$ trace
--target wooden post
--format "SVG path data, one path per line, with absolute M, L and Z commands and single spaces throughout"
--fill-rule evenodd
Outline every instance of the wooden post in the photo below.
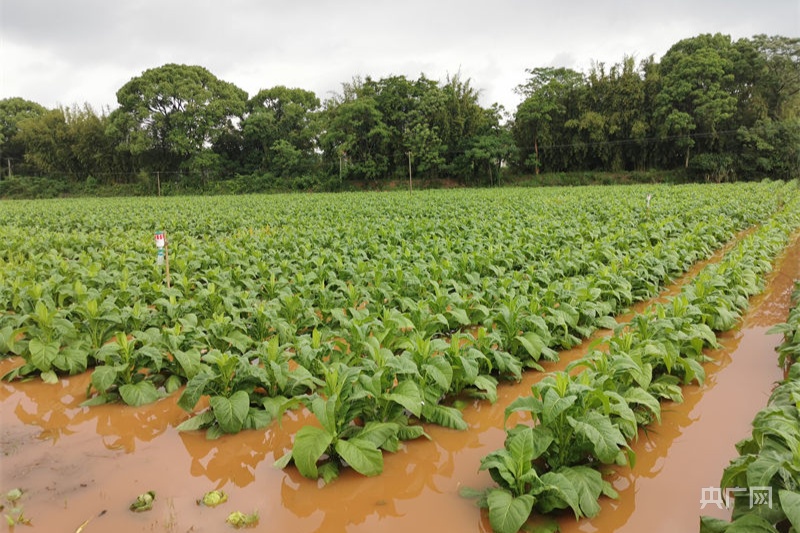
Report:
M 412 156 L 412 152 L 410 151 L 408 152 L 407 153 L 408 157 L 409 171 L 409 190 L 410 194 L 413 190 L 412 183 L 412 161 L 411 163 Z
M 159 198 L 161 196 L 160 177 L 160 173 L 161 172 L 157 171 L 157 189 Z

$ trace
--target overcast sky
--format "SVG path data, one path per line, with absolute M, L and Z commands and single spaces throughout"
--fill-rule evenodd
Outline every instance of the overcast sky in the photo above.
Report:
M 0 98 L 19 96 L 50 108 L 88 102 L 97 109 L 116 106 L 116 90 L 145 70 L 169 63 L 200 65 L 253 95 L 262 88 L 283 85 L 313 90 L 322 100 L 355 76 L 405 75 L 414 80 L 422 73 L 438 81 L 459 72 L 481 91 L 481 103 L 486 106 L 498 101 L 512 112 L 520 100 L 512 90 L 526 79 L 525 68 L 559 65 L 586 72 L 592 61 L 618 63 L 626 54 L 641 59 L 652 54 L 658 59 L 678 40 L 704 33 L 725 33 L 736 39 L 761 33 L 800 37 L 800 0 L 498 0 L 488 1 L 466 0 L 273 0 L 0 0 Z

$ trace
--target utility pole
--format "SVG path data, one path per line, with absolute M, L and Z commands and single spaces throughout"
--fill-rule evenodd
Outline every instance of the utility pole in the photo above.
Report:
M 409 183 L 409 190 L 410 194 L 413 190 L 412 183 L 412 153 L 413 152 L 409 151 L 407 153 L 408 157 Z

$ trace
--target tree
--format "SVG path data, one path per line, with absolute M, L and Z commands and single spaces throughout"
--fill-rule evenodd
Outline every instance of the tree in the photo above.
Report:
M 4 174 L 8 175 L 8 170 L 11 166 L 8 162 L 13 162 L 17 166 L 17 173 L 29 171 L 24 165 L 24 145 L 16 138 L 19 123 L 24 120 L 41 116 L 47 111 L 44 107 L 37 103 L 17 97 L 0 100 L 0 179 Z
M 299 175 L 309 170 L 313 165 L 316 158 L 315 150 L 318 142 L 318 123 L 315 116 L 320 106 L 320 101 L 313 92 L 302 89 L 278 86 L 262 90 L 247 102 L 247 114 L 242 123 L 242 131 L 247 152 L 246 157 L 261 170 L 273 172 L 277 175 L 286 177 Z
M 113 183 L 120 174 L 120 164 L 124 162 L 116 157 L 113 147 L 113 140 L 106 135 L 108 117 L 104 114 L 97 114 L 89 104 L 67 108 L 60 107 L 22 120 L 18 123 L 18 131 L 15 137 L 24 148 L 25 161 L 38 171 L 52 175 L 59 175 L 75 180 L 83 180 L 91 176 L 99 182 Z
M 661 60 L 662 89 L 658 96 L 656 115 L 662 125 L 660 133 L 663 137 L 678 136 L 677 146 L 685 150 L 684 167 L 689 168 L 690 149 L 696 144 L 691 134 L 698 135 L 705 140 L 703 148 L 710 151 L 719 151 L 717 144 L 719 127 L 735 114 L 737 100 L 733 93 L 735 79 L 733 74 L 735 50 L 729 36 L 719 34 L 713 35 L 706 34 L 680 41 L 671 47 Z
M 211 149 L 218 138 L 237 124 L 245 109 L 247 94 L 232 84 L 220 80 L 203 67 L 172 64 L 144 71 L 140 76 L 132 79 L 117 92 L 117 99 L 120 106 L 112 120 L 115 129 L 124 135 L 125 143 L 133 155 L 144 156 L 144 162 L 154 170 L 176 170 L 190 161 L 193 156 L 207 159 L 203 152 Z
M 355 179 L 377 180 L 386 176 L 389 172 L 389 161 L 386 150 L 390 137 L 389 130 L 383 121 L 383 114 L 378 110 L 377 103 L 373 97 L 363 96 L 350 101 L 346 101 L 327 110 L 327 119 L 326 130 L 321 141 L 329 159 L 337 159 L 344 174 Z
M 532 169 L 538 174 L 543 165 L 543 158 L 539 148 L 543 144 L 564 144 L 568 140 L 559 133 L 558 128 L 572 118 L 568 112 L 574 109 L 577 91 L 584 83 L 584 76 L 579 72 L 565 68 L 541 67 L 526 70 L 530 77 L 526 83 L 517 86 L 516 92 L 525 98 L 518 108 L 514 118 L 512 133 L 516 142 L 520 166 L 525 169 Z

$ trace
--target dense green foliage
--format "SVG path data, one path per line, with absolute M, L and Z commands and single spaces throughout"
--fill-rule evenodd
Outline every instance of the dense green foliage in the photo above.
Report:
M 91 195 L 96 185 L 127 184 L 136 187 L 116 190 L 147 194 L 198 191 L 254 192 L 278 189 L 339 189 L 344 183 L 371 184 L 414 177 L 448 179 L 463 184 L 498 184 L 504 176 L 538 172 L 682 170 L 692 179 L 717 181 L 798 177 L 800 133 L 800 39 L 761 35 L 733 42 L 729 36 L 705 34 L 679 41 L 658 62 L 651 56 L 638 63 L 631 56 L 614 65 L 595 64 L 586 74 L 564 68 L 540 67 L 528 69 L 528 79 L 517 88 L 522 100 L 515 111 L 480 104 L 480 90 L 457 74 L 440 81 L 400 76 L 355 78 L 342 84 L 341 92 L 322 102 L 309 90 L 279 86 L 261 90 L 252 97 L 199 66 L 169 64 L 143 71 L 118 90 L 116 110 L 98 113 L 87 105 L 49 110 L 19 97 L 0 101 L 0 177 L 35 175 L 48 177 L 75 193 Z M 13 182 L 0 188 L 0 195 L 12 195 L 21 190 L 38 195 L 63 193 L 58 186 L 27 188 Z
M 796 184 L 766 182 L 741 184 L 564 189 L 509 189 L 370 194 L 21 201 L 0 204 L 0 233 L 6 245 L 0 252 L 0 355 L 18 355 L 22 361 L 5 378 L 56 381 L 61 375 L 92 371 L 86 405 L 119 401 L 138 406 L 174 393 L 191 418 L 176 422 L 181 430 L 206 429 L 208 437 L 265 427 L 287 410 L 303 405 L 319 423 L 301 430 L 278 465 L 294 464 L 303 475 L 332 481 L 344 465 L 368 476 L 382 472 L 384 451 L 396 451 L 404 440 L 426 436 L 422 422 L 467 429 L 455 400 L 464 396 L 495 401 L 499 381 L 519 379 L 524 369 L 541 369 L 540 360 L 556 358 L 558 349 L 572 347 L 599 327 L 613 326 L 613 315 L 657 293 L 664 283 L 730 239 L 737 232 L 765 220 L 796 195 Z M 564 404 L 564 425 L 545 438 L 548 445 L 571 427 L 586 435 L 585 448 L 548 450 L 545 456 L 554 469 L 566 468 L 592 454 L 616 461 L 615 444 L 624 444 L 635 424 L 658 416 L 650 397 L 675 396 L 673 378 L 658 378 L 646 391 Z M 601 421 L 588 409 L 596 402 L 637 405 L 621 413 L 629 424 L 621 435 L 609 433 L 601 451 L 590 440 Z M 648 355 L 666 359 L 663 364 L 687 382 L 699 374 L 696 363 L 669 350 Z M 168 231 L 171 286 L 166 286 L 163 267 L 156 265 L 152 232 Z M 691 302 L 702 309 L 708 296 L 697 293 Z M 544 403 L 562 386 L 555 382 L 552 392 L 541 391 Z M 731 310 L 708 327 L 736 318 Z M 693 324 L 689 331 L 709 332 Z
M 784 337 L 784 342 L 778 347 L 779 357 L 779 364 L 782 366 L 800 362 L 800 305 L 795 305 L 790 311 L 789 315 L 786 322 L 775 326 L 769 330 L 769 333 L 781 333 Z M 792 300 L 797 304 L 800 300 L 800 282 L 796 282 Z
M 607 464 L 626 464 L 632 456 L 628 443 L 637 437 L 639 428 L 660 418 L 660 400 L 682 401 L 681 384 L 704 381 L 705 373 L 701 363 L 709 360 L 703 349 L 717 346 L 715 333 L 733 329 L 750 296 L 762 290 L 764 273 L 771 269 L 771 261 L 785 246 L 790 236 L 800 225 L 800 199 L 794 198 L 786 207 L 725 255 L 720 263 L 707 266 L 675 297 L 636 316 L 630 323 L 618 326 L 608 341 L 608 351 L 595 350 L 568 366 L 566 371 L 554 373 L 533 386 L 531 396 L 516 399 L 506 410 L 507 415 L 518 412 L 527 413 L 533 420 L 508 429 L 504 448 L 488 455 L 482 460 L 481 469 L 488 470 L 498 486 L 477 494 L 479 505 L 487 507 L 493 529 L 499 533 L 516 533 L 533 512 L 544 514 L 561 509 L 571 509 L 577 518 L 594 515 L 601 510 L 597 501 L 602 494 L 615 497 L 613 490 L 602 478 L 599 468 Z M 766 486 L 777 470 L 772 469 L 766 479 L 747 477 L 745 486 Z M 796 444 L 795 436 L 781 437 L 790 439 L 789 450 Z M 780 476 L 796 476 L 797 469 Z M 796 482 L 784 488 L 796 491 Z M 783 465 L 788 453 L 774 466 Z M 731 486 L 729 475 L 722 486 Z

